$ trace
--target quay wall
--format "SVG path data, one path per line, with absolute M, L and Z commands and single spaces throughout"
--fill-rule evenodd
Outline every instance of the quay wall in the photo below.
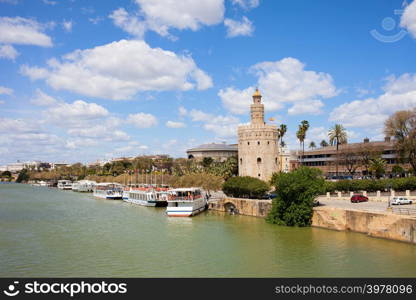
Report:
M 312 219 L 312 226 L 334 230 L 343 231 L 351 231 L 363 233 L 373 237 L 383 238 L 416 244 L 416 217 L 394 214 L 390 212 L 372 212 L 323 206 L 315 207 Z M 271 200 L 258 200 L 235 198 L 226 198 L 228 197 L 209 202 L 209 209 L 224 212 L 232 212 L 243 215 L 265 218 L 271 208 Z

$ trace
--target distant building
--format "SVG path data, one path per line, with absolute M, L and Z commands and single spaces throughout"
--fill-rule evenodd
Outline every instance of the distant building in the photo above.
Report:
M 251 104 L 251 123 L 248 125 L 240 125 L 238 128 L 238 142 L 239 176 L 249 176 L 258 178 L 266 181 L 270 179 L 273 173 L 277 172 L 281 169 L 282 159 L 279 155 L 278 130 L 277 125 L 266 124 L 264 120 L 264 106 L 261 102 L 262 97 L 257 88 L 256 91 L 253 95 L 253 104 Z
M 194 159 L 200 162 L 205 157 L 210 157 L 216 161 L 224 161 L 228 158 L 234 156 L 236 157 L 238 154 L 238 149 L 237 145 L 233 144 L 217 143 L 212 143 L 210 144 L 204 144 L 199 146 L 195 148 L 187 149 L 187 155 L 188 159 Z
M 365 157 L 380 156 L 386 161 L 386 172 L 391 172 L 393 165 L 399 165 L 405 169 L 409 168 L 411 165 L 401 163 L 394 146 L 394 141 L 387 136 L 384 141 L 371 141 L 367 138 L 359 143 L 351 143 L 339 145 L 339 149 L 337 154 L 336 146 L 329 146 L 307 151 L 306 150 L 303 156 L 301 151 L 298 152 L 297 165 L 302 165 L 317 168 L 321 170 L 325 176 L 332 176 L 336 175 L 337 162 L 338 160 L 338 175 L 350 175 L 352 170 L 354 174 L 360 176 L 368 174 L 366 167 L 362 162 Z

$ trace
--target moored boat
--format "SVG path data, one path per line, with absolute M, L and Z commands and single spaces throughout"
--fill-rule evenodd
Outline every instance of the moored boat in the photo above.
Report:
M 198 188 L 177 188 L 169 191 L 168 201 L 167 199 L 168 205 L 166 211 L 167 215 L 171 217 L 188 217 L 193 216 L 205 210 L 207 203 L 202 194 L 201 190 Z
M 59 189 L 66 190 L 71 190 L 72 188 L 72 182 L 69 180 L 58 180 L 58 182 L 57 186 Z
M 140 205 L 147 206 L 158 207 L 162 207 L 167 206 L 167 193 L 159 192 L 153 190 L 147 189 L 138 189 L 136 190 L 131 190 L 127 193 L 129 193 L 128 198 L 128 202 Z
M 93 192 L 93 196 L 95 197 L 112 200 L 122 200 L 123 196 L 123 188 L 121 184 L 115 183 L 99 183 L 94 186 Z
M 95 181 L 85 180 L 79 180 L 81 181 L 74 182 L 72 185 L 72 190 L 78 192 L 93 192 L 93 189 L 96 184 L 96 182 Z

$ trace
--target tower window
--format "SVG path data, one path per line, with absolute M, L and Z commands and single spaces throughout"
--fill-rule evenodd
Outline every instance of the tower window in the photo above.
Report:
M 260 141 L 258 141 L 257 144 L 260 145 Z
M 261 159 L 259 156 L 257 159 L 257 163 L 260 164 L 262 160 Z
M 278 162 L 278 158 L 276 156 L 275 161 L 276 165 Z
M 250 145 L 250 142 L 247 142 L 248 145 Z
M 240 164 L 242 164 L 242 158 L 240 158 Z
M 269 145 L 270 143 L 268 140 L 267 144 Z
M 261 174 L 259 172 L 258 177 L 261 177 Z

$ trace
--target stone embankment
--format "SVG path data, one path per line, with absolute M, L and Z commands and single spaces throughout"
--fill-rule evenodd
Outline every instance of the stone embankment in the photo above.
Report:
M 416 216 L 408 216 L 395 214 L 388 210 L 382 211 L 361 210 L 342 207 L 332 207 L 328 202 L 323 206 L 315 207 L 312 222 L 312 226 L 336 230 L 360 232 L 373 237 L 383 238 L 412 243 L 416 244 Z M 209 203 L 209 209 L 213 210 L 233 213 L 238 214 L 265 218 L 271 208 L 271 200 L 258 200 L 234 198 L 227 198 L 218 199 Z

